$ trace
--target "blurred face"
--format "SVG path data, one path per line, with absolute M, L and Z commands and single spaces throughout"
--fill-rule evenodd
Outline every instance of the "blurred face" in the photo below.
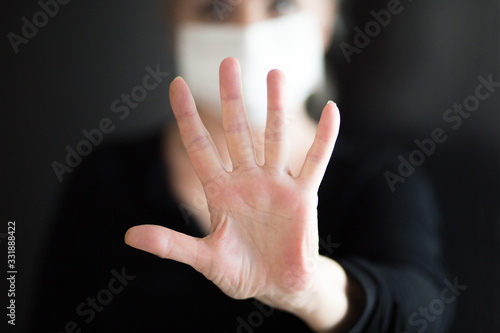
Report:
M 300 11 L 305 11 L 311 14 L 317 21 L 320 25 L 322 30 L 322 38 L 325 50 L 327 49 L 332 36 L 334 23 L 336 0 L 221 0 L 217 1 L 211 0 L 164 0 L 165 4 L 167 19 L 174 31 L 178 27 L 180 23 L 187 22 L 246 25 L 291 14 Z
M 217 118 L 221 119 L 218 77 L 218 69 L 222 60 L 227 57 L 236 57 L 241 63 L 243 79 L 243 90 L 248 119 L 253 128 L 264 128 L 266 122 L 267 100 L 266 76 L 269 71 L 276 68 L 284 71 L 287 82 L 285 102 L 290 113 L 294 113 L 304 111 L 305 100 L 324 82 L 324 55 L 329 43 L 333 29 L 334 4 L 333 0 L 218 0 L 166 0 L 167 18 L 171 28 L 174 54 L 179 73 L 186 80 L 197 103 L 203 113 L 208 113 Z

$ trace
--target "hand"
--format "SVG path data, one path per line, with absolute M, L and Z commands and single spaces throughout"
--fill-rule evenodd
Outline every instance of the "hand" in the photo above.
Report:
M 317 290 L 325 258 L 320 258 L 318 251 L 317 206 L 317 192 L 330 158 L 338 132 L 340 119 L 336 105 L 332 103 L 326 104 L 318 126 L 316 137 L 308 153 L 299 175 L 295 177 L 291 174 L 288 164 L 290 150 L 286 128 L 283 106 L 284 94 L 284 75 L 278 70 L 270 71 L 268 78 L 268 114 L 265 141 L 265 163 L 260 165 L 256 162 L 251 132 L 246 119 L 242 93 L 239 62 L 229 57 L 220 66 L 220 83 L 224 131 L 233 169 L 229 171 L 224 168 L 217 151 L 198 114 L 194 101 L 187 85 L 182 78 L 176 78 L 170 86 L 170 99 L 184 145 L 194 168 L 204 188 L 210 213 L 211 227 L 209 235 L 201 239 L 191 237 L 160 226 L 147 225 L 134 227 L 127 231 L 125 241 L 129 245 L 167 259 L 171 259 L 190 265 L 219 287 L 227 295 L 236 299 L 255 297 L 273 306 L 298 313 L 310 304 L 312 293 Z

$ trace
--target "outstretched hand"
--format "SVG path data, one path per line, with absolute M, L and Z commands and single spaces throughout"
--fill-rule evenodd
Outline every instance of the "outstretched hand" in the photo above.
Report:
M 220 86 L 225 137 L 233 168 L 226 170 L 213 143 L 198 114 L 193 98 L 183 78 L 175 78 L 170 87 L 170 99 L 184 145 L 194 168 L 204 188 L 210 214 L 211 226 L 209 235 L 203 238 L 196 238 L 159 226 L 149 225 L 137 226 L 128 230 L 124 240 L 129 245 L 167 259 L 171 259 L 190 265 L 219 287 L 227 295 L 236 299 L 256 298 L 276 307 L 292 311 L 306 305 L 310 300 L 309 296 L 321 280 L 320 257 L 318 251 L 317 204 L 317 192 L 332 153 L 339 128 L 340 118 L 336 104 L 328 103 L 324 108 L 314 141 L 306 157 L 299 175 L 293 176 L 288 165 L 290 150 L 284 110 L 284 75 L 278 70 L 271 71 L 268 76 L 268 112 L 265 136 L 265 161 L 262 166 L 257 163 L 250 129 L 246 117 L 242 93 L 239 62 L 233 58 L 227 58 L 220 66 Z

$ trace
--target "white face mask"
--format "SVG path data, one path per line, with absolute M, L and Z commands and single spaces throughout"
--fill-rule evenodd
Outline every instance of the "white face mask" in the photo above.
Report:
M 267 115 L 267 73 L 273 69 L 280 69 L 285 73 L 287 84 L 287 111 L 292 112 L 299 110 L 307 99 L 324 79 L 324 54 L 319 24 L 308 13 L 298 13 L 253 24 L 245 27 L 227 24 L 205 24 L 187 23 L 180 26 L 177 35 L 176 59 L 181 76 L 186 80 L 199 107 L 204 110 L 215 113 L 221 118 L 219 83 L 219 67 L 222 60 L 228 57 L 234 57 L 241 61 L 243 88 L 247 116 L 253 130 L 265 127 Z

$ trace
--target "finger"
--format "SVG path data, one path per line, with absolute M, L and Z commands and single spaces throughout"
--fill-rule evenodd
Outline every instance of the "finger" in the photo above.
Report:
M 204 126 L 199 116 L 192 96 L 186 83 L 182 78 L 178 77 L 170 84 L 170 99 L 174 114 L 178 124 L 182 140 L 195 170 L 202 183 L 204 184 L 213 179 L 224 169 L 217 151 L 211 139 L 210 135 Z
M 278 70 L 272 70 L 268 76 L 268 101 L 267 120 L 265 134 L 265 165 L 273 168 L 280 167 L 288 168 L 289 150 L 289 142 L 287 134 L 287 128 L 284 110 L 285 94 L 285 78 L 283 73 Z
M 256 165 L 253 141 L 245 111 L 241 81 L 241 73 L 240 66 L 237 60 L 233 58 L 227 58 L 221 63 L 220 70 L 220 87 L 222 110 L 223 125 L 225 133 L 226 142 L 232 161 L 234 170 L 242 166 L 249 166 Z
M 312 145 L 308 152 L 299 177 L 300 178 L 316 188 L 318 188 L 320 184 L 327 167 L 338 135 L 340 123 L 340 116 L 338 108 L 335 103 L 329 102 L 324 109 L 317 129 L 316 136 Z
M 208 260 L 207 254 L 210 253 L 201 239 L 195 238 L 182 233 L 177 232 L 161 226 L 153 225 L 134 226 L 128 230 L 125 235 L 125 243 L 134 248 L 145 251 L 165 259 L 171 259 L 189 265 L 199 272 Z

